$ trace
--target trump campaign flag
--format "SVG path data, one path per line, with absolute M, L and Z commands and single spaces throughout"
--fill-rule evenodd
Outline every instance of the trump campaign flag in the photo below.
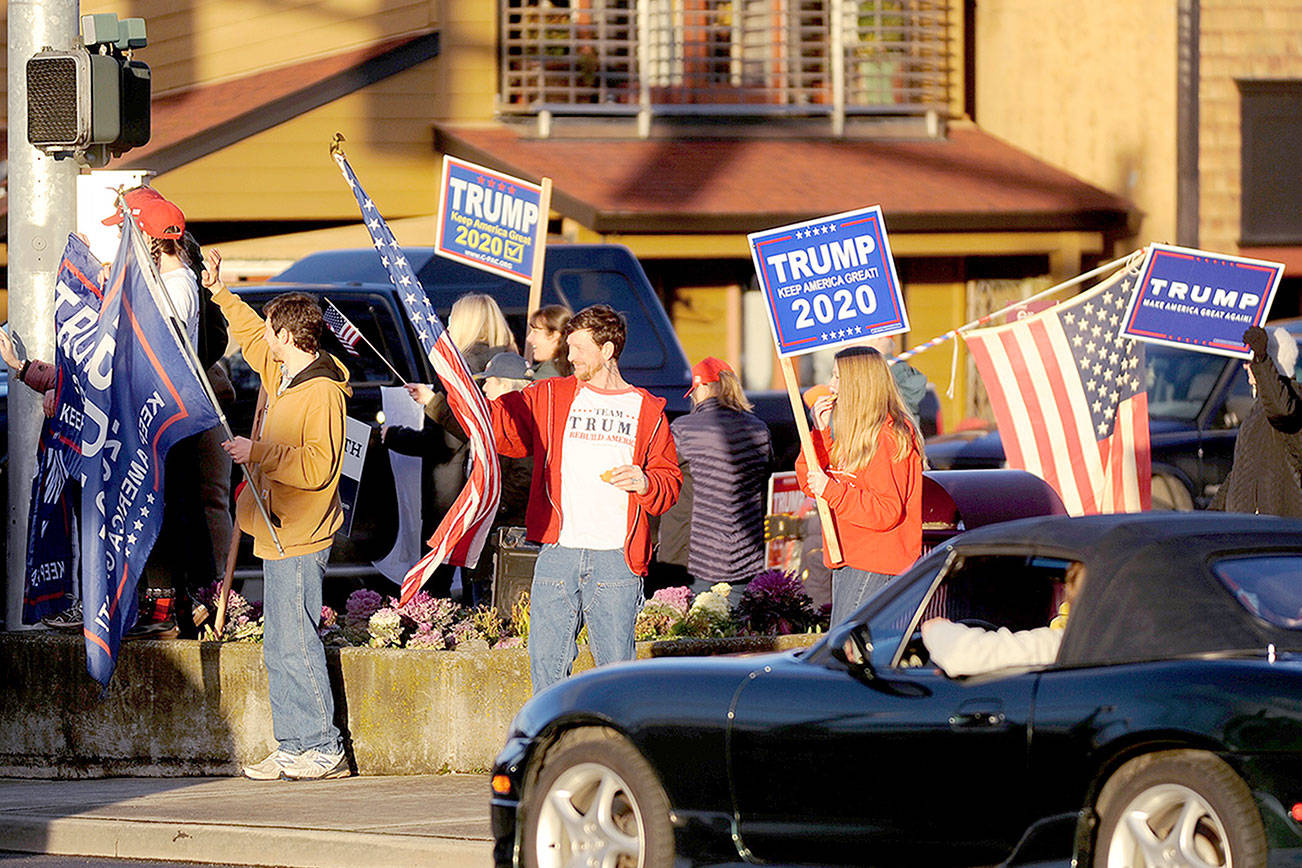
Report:
M 101 265 L 83 241 L 75 235 L 69 236 L 56 277 L 55 321 L 56 325 L 56 415 L 44 420 L 39 442 L 28 525 L 26 579 L 22 620 L 26 624 L 38 623 L 40 619 L 63 609 L 72 587 L 75 486 L 69 487 L 67 482 L 80 476 L 80 433 L 82 426 L 82 397 L 79 391 L 74 354 L 77 349 L 71 336 L 98 318 L 102 293 L 96 281 Z
M 501 490 L 500 472 L 487 401 L 472 379 L 468 367 L 431 306 L 424 290 L 386 223 L 362 187 L 337 143 L 331 152 L 358 203 L 380 259 L 388 273 L 417 332 L 421 344 L 446 392 L 449 407 L 468 436 L 471 455 L 467 483 L 428 541 L 431 551 L 418 561 L 403 579 L 399 601 L 408 602 L 440 564 L 475 566 L 498 508 Z
M 1120 336 L 1120 324 L 1133 289 L 1135 273 L 1123 271 L 1093 289 L 1034 316 L 1007 325 L 970 332 L 965 337 L 992 404 L 1009 466 L 1033 472 L 1054 487 L 1071 515 L 1136 511 L 1149 508 L 1151 467 L 1143 344 Z
M 177 323 L 158 307 L 164 294 L 136 222 L 127 220 L 104 294 L 98 319 L 59 338 L 72 346 L 85 411 L 80 436 L 82 502 L 81 517 L 82 594 L 88 671 L 98 681 L 106 686 L 114 670 L 121 638 L 136 618 L 136 586 L 162 522 L 164 458 L 175 442 L 219 424 L 219 416 L 201 383 L 194 359 L 182 345 Z

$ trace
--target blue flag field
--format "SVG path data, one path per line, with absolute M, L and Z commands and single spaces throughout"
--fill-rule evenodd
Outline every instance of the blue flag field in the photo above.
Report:
M 137 608 L 136 589 L 144 564 L 160 530 L 163 513 L 163 469 L 166 453 L 175 442 L 219 424 L 219 418 L 180 339 L 175 322 L 161 310 L 148 285 L 145 269 L 150 268 L 144 242 L 132 220 L 123 222 L 123 237 L 104 292 L 99 319 L 66 325 L 59 343 L 69 343 L 84 401 L 80 438 L 82 502 L 81 554 L 87 664 L 90 675 L 106 686 L 114 670 L 122 635 L 134 623 Z

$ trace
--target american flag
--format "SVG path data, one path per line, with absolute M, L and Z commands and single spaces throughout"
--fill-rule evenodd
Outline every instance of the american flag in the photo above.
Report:
M 327 298 L 326 307 L 323 312 L 324 322 L 338 339 L 346 351 L 352 355 L 361 358 L 356 346 L 361 337 L 360 333 L 350 320 L 337 309 Z
M 1009 466 L 1027 470 L 1045 479 L 1060 495 L 1070 515 L 1148 510 L 1151 468 L 1143 344 L 1119 336 L 1121 322 L 1136 279 L 1134 273 L 1124 271 L 1091 290 L 1043 312 L 1008 325 L 970 332 L 965 337 L 991 401 Z
M 356 198 L 380 259 L 400 296 L 425 351 L 446 391 L 449 407 L 469 437 L 471 456 L 467 483 L 427 543 L 432 549 L 405 574 L 400 595 L 401 603 L 409 601 L 439 565 L 475 566 L 499 506 L 501 482 L 487 400 L 473 381 L 467 365 L 441 323 L 403 252 L 372 200 L 367 196 L 341 150 L 332 149 L 333 156 Z

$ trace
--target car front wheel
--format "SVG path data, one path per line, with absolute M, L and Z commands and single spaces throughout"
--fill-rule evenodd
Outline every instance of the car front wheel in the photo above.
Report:
M 1125 763 L 1107 782 L 1098 799 L 1099 831 L 1092 864 L 1097 868 L 1265 868 L 1266 842 L 1259 813 L 1246 785 L 1225 762 L 1207 753 L 1192 751 L 1166 751 L 1148 754 Z
M 525 813 L 523 852 L 527 868 L 562 868 L 566 866 L 592 866 L 596 868 L 670 868 L 674 861 L 674 841 L 667 799 L 653 769 L 629 742 L 611 730 L 593 727 L 569 732 L 548 752 L 535 784 L 526 791 L 523 808 Z

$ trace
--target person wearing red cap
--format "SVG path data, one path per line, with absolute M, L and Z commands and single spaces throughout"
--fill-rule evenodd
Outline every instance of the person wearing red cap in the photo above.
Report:
M 772 459 L 771 436 L 767 425 L 753 414 L 738 377 L 726 362 L 709 356 L 694 366 L 692 385 L 686 395 L 692 399 L 692 411 L 670 424 L 684 481 L 680 501 L 661 519 L 659 561 L 686 567 L 694 591 L 700 592 L 719 582 L 747 582 L 764 567 L 764 496 Z
M 181 633 L 176 616 L 176 587 L 197 588 L 212 581 L 215 571 L 207 533 L 200 537 L 200 557 L 196 558 L 193 528 L 206 526 L 195 494 L 201 485 L 197 443 L 202 434 L 181 440 L 169 450 L 165 464 L 164 517 L 158 540 L 144 568 L 142 598 L 136 623 L 125 638 L 175 638 Z M 149 186 L 141 186 L 125 192 L 122 199 L 147 239 L 150 251 L 176 315 L 193 348 L 198 342 L 199 297 L 196 266 L 182 241 L 186 229 L 183 211 Z M 47 416 L 53 414 L 54 365 L 33 359 L 20 364 L 7 337 L 0 344 L 0 357 L 18 372 L 18 378 L 38 391 L 46 391 L 44 407 Z M 82 630 L 83 614 L 79 603 L 74 603 L 69 609 L 43 620 L 47 626 L 68 630 Z M 121 225 L 125 219 L 120 209 L 101 223 L 111 226 Z M 170 319 L 171 313 L 166 308 L 161 312 Z
M 191 620 L 177 617 L 179 603 L 184 604 L 186 591 L 196 591 L 213 580 L 215 569 L 210 533 L 196 533 L 196 529 L 208 529 L 199 495 L 201 484 L 201 464 L 198 451 L 201 434 L 180 441 L 170 449 L 165 462 L 164 520 L 159 536 L 142 573 L 143 592 L 137 624 L 126 634 L 128 638 L 176 638 L 184 630 L 188 637 L 194 634 Z M 181 209 L 152 188 L 144 185 L 124 192 L 123 199 L 132 219 L 143 232 L 173 310 L 161 309 L 166 318 L 174 313 L 193 348 L 199 344 L 199 295 L 195 264 L 183 241 L 187 221 Z M 121 208 L 113 215 L 103 220 L 104 225 L 121 225 L 125 219 Z
M 829 394 L 816 400 L 813 407 L 815 426 L 812 436 L 818 466 L 808 466 L 802 453 L 795 463 L 801 489 L 827 501 L 843 558 L 833 563 L 824 548 L 824 563 L 833 570 L 831 625 L 841 622 L 896 575 L 909 567 L 922 552 L 922 441 L 882 355 L 875 349 L 855 345 L 836 353 Z

